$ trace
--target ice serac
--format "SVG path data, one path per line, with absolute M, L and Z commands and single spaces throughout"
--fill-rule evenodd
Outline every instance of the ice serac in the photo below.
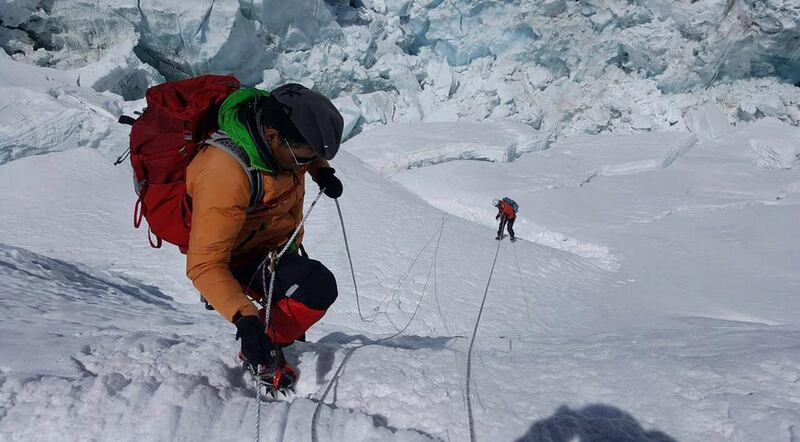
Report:
M 761 167 L 768 169 L 790 169 L 800 166 L 800 129 L 788 125 L 774 118 L 766 118 L 751 124 L 750 129 L 751 136 L 748 141 L 755 154 L 757 164 Z
M 506 120 L 504 121 L 464 123 L 439 122 L 433 123 L 408 123 L 376 128 L 366 132 L 348 142 L 346 149 L 360 157 L 364 161 L 388 176 L 401 170 L 418 168 L 458 160 L 473 160 L 495 162 L 512 162 L 525 153 L 544 150 L 547 146 L 548 136 L 544 133 L 539 132 L 522 123 Z
M 254 6 L 259 12 L 258 20 L 264 29 L 281 40 L 283 48 L 288 51 L 307 50 L 322 41 L 335 39 L 339 37 L 340 28 L 326 2 L 322 0 L 309 0 L 293 2 L 289 4 L 281 0 L 260 0 L 260 9 L 257 2 Z
M 83 146 L 97 148 L 104 144 L 112 132 L 110 126 L 116 124 L 116 119 L 122 112 L 122 101 L 119 96 L 107 93 L 99 93 L 87 87 L 79 87 L 77 72 L 40 68 L 16 61 L 0 51 L 0 164 L 28 156 L 69 149 Z
M 432 62 L 427 65 L 427 77 L 434 96 L 440 101 L 444 101 L 448 99 L 454 91 L 457 85 L 453 76 L 450 66 L 445 59 L 440 62 Z
M 731 127 L 725 116 L 716 104 L 712 102 L 706 102 L 694 109 L 691 109 L 684 117 L 687 123 L 688 128 L 694 133 L 706 138 L 714 138 L 729 134 Z
M 356 2 L 315 0 L 279 1 L 200 0 L 196 2 L 105 0 L 6 1 L 0 15 L 0 47 L 15 58 L 42 66 L 82 70 L 81 85 L 122 95 L 125 99 L 140 98 L 143 88 L 163 79 L 175 79 L 205 73 L 236 74 L 245 84 L 271 87 L 283 82 L 299 82 L 333 98 L 382 92 L 392 94 L 393 112 L 385 121 L 435 121 L 513 119 L 559 136 L 579 134 L 622 133 L 688 129 L 693 123 L 684 117 L 711 99 L 731 123 L 772 117 L 798 125 L 800 100 L 795 84 L 800 83 L 800 7 L 790 1 L 742 2 L 723 0 L 618 2 L 601 0 L 524 2 L 375 0 Z
M 209 72 L 222 73 L 235 73 L 246 83 L 255 84 L 260 82 L 263 71 L 275 56 L 273 51 L 263 40 L 258 23 L 244 16 L 237 0 L 205 0 L 189 3 L 156 0 L 140 3 L 134 11 L 117 11 L 135 24 L 141 35 L 141 40 L 136 50 L 140 58 L 154 66 L 169 79 L 177 79 Z
M 360 109 L 351 96 L 344 96 L 333 100 L 333 103 L 341 114 L 344 120 L 344 125 L 341 139 L 346 140 L 350 137 L 357 125 L 361 120 L 362 118 Z

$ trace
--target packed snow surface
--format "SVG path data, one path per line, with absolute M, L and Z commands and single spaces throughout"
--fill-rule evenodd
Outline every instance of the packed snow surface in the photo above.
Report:
M 551 137 L 552 132 L 505 120 L 476 122 L 408 122 L 365 131 L 346 144 L 333 163 L 346 188 L 341 203 L 360 294 L 361 321 L 334 202 L 324 197 L 309 217 L 305 245 L 312 256 L 328 265 L 337 276 L 340 298 L 308 335 L 309 341 L 288 347 L 288 358 L 302 373 L 295 397 L 261 405 L 261 440 L 309 441 L 313 414 L 323 393 L 347 353 L 358 346 L 320 409 L 317 431 L 321 441 L 465 441 L 469 436 L 464 394 L 467 349 L 495 254 L 500 247 L 473 353 L 472 385 L 476 435 L 478 441 L 800 441 L 800 271 L 798 129 L 775 118 L 730 126 L 717 106 L 703 105 L 692 116 L 693 131 L 620 135 Z M 251 440 L 256 426 L 254 389 L 237 364 L 233 325 L 204 309 L 184 273 L 185 261 L 175 248 L 150 249 L 144 232 L 131 228 L 134 197 L 129 166 L 111 166 L 127 144 L 127 128 L 114 120 L 143 106 L 77 83 L 71 71 L 32 66 L 0 56 L 0 194 L 0 440 Z M 509 195 L 520 204 L 517 243 L 494 241 L 496 227 L 491 199 Z M 550 1 L 541 4 L 554 14 L 574 5 Z M 285 30 L 301 48 L 303 32 L 331 29 Z M 393 9 L 413 3 L 374 3 L 369 7 Z M 381 109 L 381 96 L 373 96 L 371 110 Z M 446 50 L 469 55 L 467 47 Z

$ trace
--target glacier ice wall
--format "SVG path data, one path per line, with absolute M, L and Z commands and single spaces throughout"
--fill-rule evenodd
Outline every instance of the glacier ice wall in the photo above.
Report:
M 353 116 L 351 130 L 392 121 L 441 121 L 512 118 L 553 134 L 690 130 L 686 115 L 708 108 L 709 101 L 718 106 L 731 124 L 770 116 L 795 124 L 800 123 L 800 94 L 795 84 L 800 83 L 800 4 L 793 0 L 579 0 L 496 1 L 480 0 L 198 0 L 191 2 L 160 0 L 5 0 L 0 12 L 0 46 L 16 60 L 67 70 L 80 70 L 80 84 L 135 100 L 149 84 L 208 72 L 237 74 L 246 84 L 270 87 L 289 81 L 301 82 L 339 100 Z

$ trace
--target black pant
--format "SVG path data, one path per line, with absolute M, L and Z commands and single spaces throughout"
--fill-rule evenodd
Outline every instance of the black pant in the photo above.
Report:
M 272 301 L 273 305 L 284 298 L 290 297 L 312 309 L 321 310 L 327 310 L 337 297 L 338 293 L 336 281 L 334 275 L 321 263 L 295 252 L 286 254 L 280 261 L 276 269 L 275 288 Z M 241 283 L 250 285 L 250 289 L 260 293 L 265 285 L 269 286 L 270 275 L 269 271 L 265 272 L 266 281 L 262 281 L 262 272 L 257 270 L 260 261 L 253 261 L 251 266 L 244 269 L 232 269 L 233 276 Z
M 508 232 L 511 238 L 515 238 L 515 234 L 513 230 L 513 225 L 515 221 L 515 218 L 509 219 L 504 216 L 500 217 L 500 223 L 497 235 L 499 237 L 502 235 L 504 227 L 507 227 Z
M 336 281 L 332 273 L 320 262 L 296 253 L 286 254 L 279 262 L 276 271 L 275 286 L 271 305 L 269 325 L 267 333 L 272 342 L 281 345 L 288 345 L 297 340 L 302 340 L 305 333 L 312 325 L 322 318 L 327 310 L 337 297 Z M 247 294 L 254 299 L 263 297 L 267 293 L 259 293 L 269 284 L 270 274 L 266 272 L 266 281 L 262 280 L 262 271 L 256 271 L 259 261 L 254 261 L 251 269 L 243 271 L 234 272 L 234 276 L 241 282 L 252 281 L 253 285 Z

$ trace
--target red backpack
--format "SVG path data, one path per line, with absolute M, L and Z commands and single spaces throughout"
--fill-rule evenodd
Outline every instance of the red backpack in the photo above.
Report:
M 130 136 L 130 158 L 135 177 L 135 187 L 138 197 L 134 211 L 134 227 L 139 228 L 143 217 L 148 221 L 148 240 L 153 248 L 160 248 L 163 240 L 178 246 L 183 254 L 188 249 L 191 220 L 191 203 L 186 192 L 186 169 L 193 158 L 210 135 L 218 130 L 217 116 L 220 105 L 230 94 L 239 89 L 239 81 L 233 76 L 204 75 L 196 78 L 169 82 L 149 88 L 146 93 L 147 107 L 137 120 L 123 115 L 119 122 L 132 125 Z M 249 160 L 243 150 L 228 140 L 222 139 L 227 143 L 211 143 L 230 153 L 244 167 L 251 182 L 251 193 L 255 194 L 254 189 L 260 190 L 260 182 L 256 186 L 253 180 L 261 177 L 249 166 Z M 124 156 L 118 160 L 117 164 L 124 160 Z

